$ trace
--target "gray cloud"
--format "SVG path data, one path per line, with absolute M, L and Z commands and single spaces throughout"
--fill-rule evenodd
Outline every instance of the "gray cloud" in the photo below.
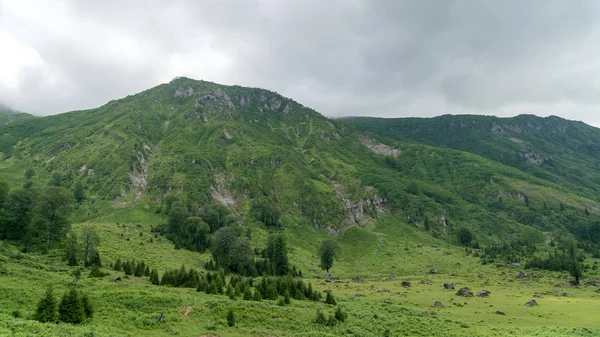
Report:
M 468 0 L 426 1 L 393 0 L 303 1 L 298 0 L 210 1 L 69 1 L 28 4 L 17 0 L 0 2 L 0 42 L 3 33 L 18 42 L 18 47 L 37 55 L 36 62 L 23 63 L 19 56 L 12 60 L 19 71 L 11 81 L 0 81 L 0 99 L 20 109 L 42 114 L 94 107 L 116 98 L 140 91 L 180 75 L 222 83 L 264 87 L 282 93 L 329 116 L 366 115 L 391 117 L 410 116 L 430 116 L 448 113 L 476 113 L 506 116 L 522 113 L 552 114 L 600 125 L 600 47 L 596 46 L 600 35 L 600 9 L 597 1 L 516 1 Z

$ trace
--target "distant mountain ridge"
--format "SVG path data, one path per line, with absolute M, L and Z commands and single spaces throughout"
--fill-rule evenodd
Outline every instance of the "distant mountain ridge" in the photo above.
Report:
M 588 125 L 582 122 L 572 121 L 553 116 L 543 118 L 532 115 L 521 115 L 509 118 L 473 115 L 446 115 L 433 118 L 408 118 L 388 119 L 355 117 L 340 120 L 353 126 L 360 130 L 375 133 L 383 137 L 470 152 L 506 165 L 512 166 L 537 177 L 577 189 L 584 190 L 587 196 L 598 200 L 600 193 L 600 129 Z
M 0 102 L 0 125 L 7 125 L 7 124 L 21 121 L 35 117 L 33 115 L 21 112 L 14 110 L 8 106 Z

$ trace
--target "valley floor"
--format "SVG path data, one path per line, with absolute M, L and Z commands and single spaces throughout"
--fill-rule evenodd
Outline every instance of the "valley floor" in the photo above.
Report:
M 255 301 L 231 300 L 227 296 L 199 293 L 192 289 L 153 286 L 147 278 L 127 277 L 121 272 L 106 270 L 110 275 L 102 278 L 90 278 L 86 270 L 77 286 L 89 296 L 95 308 L 94 320 L 83 325 L 43 324 L 30 319 L 47 285 L 53 285 L 59 297 L 72 284 L 74 268 L 65 266 L 60 251 L 52 251 L 46 255 L 19 253 L 15 246 L 0 242 L 0 336 L 586 336 L 600 336 L 600 320 L 596 319 L 596 308 L 600 307 L 600 296 L 595 287 L 566 287 L 564 274 L 532 271 L 527 279 L 516 279 L 517 268 L 481 265 L 479 259 L 464 255 L 464 250 L 433 238 L 422 230 L 385 218 L 377 226 L 349 229 L 341 235 L 342 254 L 331 272 L 338 278 L 332 281 L 323 279 L 315 252 L 322 233 L 318 231 L 306 232 L 306 228 L 288 228 L 292 262 L 305 272 L 305 277 L 318 291 L 331 290 L 341 308 L 348 313 L 348 321 L 329 327 L 314 323 L 317 310 L 322 310 L 328 317 L 336 307 L 322 303 L 292 300 L 290 305 L 280 306 L 274 301 Z M 85 223 L 98 229 L 102 236 L 101 253 L 105 260 L 137 258 L 162 271 L 183 265 L 200 270 L 208 255 L 173 249 L 172 244 L 163 238 L 155 238 L 148 230 L 158 219 L 131 211 L 139 221 L 134 221 L 117 213 Z M 455 294 L 461 287 L 468 287 L 475 293 L 482 290 L 491 291 L 489 297 L 462 297 Z M 236 325 L 228 328 L 226 314 L 231 307 L 236 314 Z M 259 246 L 266 236 L 265 230 L 255 229 L 253 239 Z M 457 290 L 444 290 L 443 283 L 454 283 Z M 529 308 L 523 304 L 534 298 L 539 305 Z M 120 276 L 122 282 L 110 282 Z M 437 274 L 428 273 L 433 268 L 437 269 Z M 302 236 L 296 235 L 299 230 L 304 231 Z M 165 318 L 158 322 L 162 312 Z

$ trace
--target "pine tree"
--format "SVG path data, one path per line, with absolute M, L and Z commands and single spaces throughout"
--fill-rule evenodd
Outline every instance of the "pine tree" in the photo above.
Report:
M 134 276 L 137 277 L 142 277 L 144 273 L 145 267 L 144 262 L 138 262 L 136 266 L 134 272 Z
M 330 291 L 328 292 L 327 293 L 325 303 L 328 304 L 332 305 L 336 305 L 336 302 L 333 296 L 331 291 Z
M 55 322 L 57 317 L 57 311 L 56 313 L 57 305 L 56 299 L 54 295 L 53 289 L 50 285 L 46 291 L 39 303 L 35 314 L 34 315 L 34 319 L 40 322 Z
M 95 251 L 91 256 L 91 257 L 88 263 L 88 266 L 93 266 L 102 267 L 101 259 L 98 251 Z
M 229 309 L 227 315 L 227 320 L 228 326 L 232 327 L 235 326 L 236 322 L 235 321 L 235 315 L 232 309 Z
M 66 255 L 65 257 L 68 265 L 71 266 L 75 266 L 79 265 L 78 256 L 78 247 L 77 238 L 75 234 L 76 233 L 72 233 L 69 238 L 66 245 L 65 249 L 66 251 Z
M 78 324 L 84 321 L 85 317 L 85 313 L 82 301 L 76 289 L 72 287 L 63 297 L 59 306 L 58 312 L 59 314 L 59 320 L 66 323 Z
M 256 301 L 262 301 L 262 297 L 260 292 L 257 290 L 255 290 L 253 294 L 253 300 Z
M 133 275 L 133 271 L 134 267 L 131 265 L 135 263 L 136 262 L 128 261 L 124 263 L 123 268 L 124 271 L 126 275 Z
M 74 189 L 74 197 L 77 202 L 77 203 L 81 203 L 84 199 L 84 188 L 82 183 L 79 179 L 75 184 Z
M 155 267 L 150 274 L 150 276 L 149 278 L 151 283 L 155 285 L 160 285 L 160 281 L 157 269 Z
M 335 318 L 336 320 L 341 322 L 345 322 L 347 318 L 347 314 L 346 313 L 342 311 L 342 309 L 338 306 L 335 312 Z
M 252 300 L 252 293 L 250 289 L 249 288 L 245 288 L 243 295 L 243 300 Z
M 92 318 L 94 310 L 87 295 L 86 296 L 85 294 L 81 296 L 81 300 L 84 312 L 85 318 L 88 319 Z
M 122 263 L 120 259 L 118 258 L 115 263 L 113 269 L 116 271 L 122 271 L 123 269 Z
M 327 319 L 321 310 L 317 310 L 316 318 L 315 319 L 315 323 L 317 324 L 326 325 L 327 323 Z
M 289 292 L 286 292 L 285 296 L 284 297 L 284 302 L 285 304 L 289 304 L 291 303 L 290 299 Z

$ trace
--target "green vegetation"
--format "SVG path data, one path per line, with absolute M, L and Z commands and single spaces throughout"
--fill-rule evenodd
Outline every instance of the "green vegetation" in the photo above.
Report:
M 509 119 L 475 116 L 447 116 L 431 119 L 382 120 L 374 119 L 329 120 L 310 109 L 270 91 L 181 78 L 95 109 L 12 122 L 0 127 L 0 335 L 97 336 L 145 335 L 302 336 L 511 336 L 592 336 L 600 334 L 592 309 L 598 305 L 598 262 L 600 258 L 600 160 L 593 145 L 600 141 L 600 131 L 582 124 L 559 119 L 524 116 Z M 443 284 L 470 288 L 476 296 L 462 298 Z M 523 306 L 535 297 L 538 307 Z

